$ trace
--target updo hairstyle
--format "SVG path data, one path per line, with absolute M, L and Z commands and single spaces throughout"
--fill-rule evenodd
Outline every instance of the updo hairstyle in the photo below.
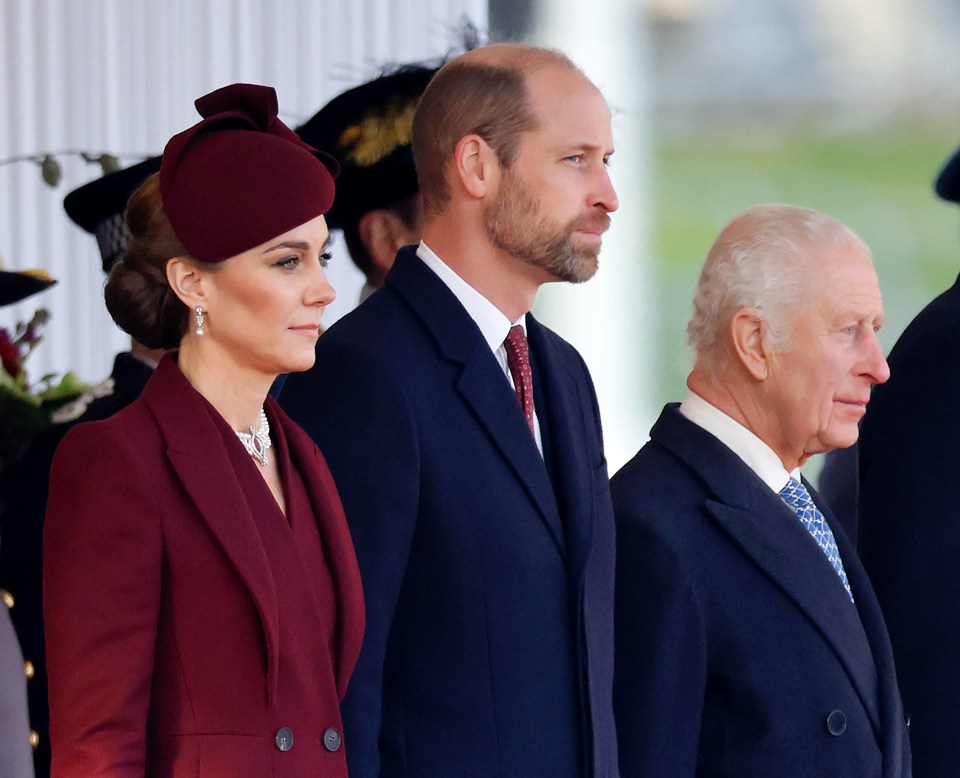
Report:
M 105 288 L 106 307 L 117 325 L 137 341 L 149 348 L 177 349 L 187 328 L 190 312 L 168 284 L 165 267 L 170 258 L 190 256 L 172 228 L 164 210 L 159 188 L 159 174 L 152 174 L 132 193 L 126 208 L 125 221 L 130 234 L 127 249 L 111 269 Z

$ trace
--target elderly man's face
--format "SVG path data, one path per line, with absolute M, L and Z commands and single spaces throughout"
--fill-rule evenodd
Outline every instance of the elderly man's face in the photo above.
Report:
M 813 270 L 815 277 L 808 280 L 808 302 L 795 318 L 791 340 L 786 351 L 776 355 L 764 391 L 768 393 L 769 409 L 775 416 L 776 441 L 768 441 L 787 463 L 802 464 L 810 455 L 852 445 L 858 438 L 858 424 L 865 412 L 872 385 L 888 380 L 889 370 L 876 334 L 883 320 L 883 306 L 877 277 L 869 258 L 855 248 L 821 250 Z

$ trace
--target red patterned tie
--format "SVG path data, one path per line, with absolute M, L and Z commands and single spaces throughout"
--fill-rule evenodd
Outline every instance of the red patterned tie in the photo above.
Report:
M 532 373 L 530 365 L 528 343 L 523 327 L 519 325 L 513 325 L 510 330 L 504 344 L 506 350 L 508 366 L 513 380 L 517 399 L 523 411 L 531 432 L 534 432 L 533 409 L 534 411 Z

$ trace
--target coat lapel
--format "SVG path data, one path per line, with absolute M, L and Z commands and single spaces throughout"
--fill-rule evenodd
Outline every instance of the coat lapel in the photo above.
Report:
M 510 466 L 532 500 L 559 549 L 564 552 L 565 542 L 555 498 L 546 468 L 513 393 L 482 338 L 478 338 L 479 349 L 464 363 L 457 389 L 472 411 L 478 423 L 486 432 L 493 445 Z
M 386 280 L 406 301 L 432 334 L 444 359 L 460 366 L 457 390 L 494 447 L 508 464 L 537 508 L 538 512 L 561 553 L 565 553 L 565 542 L 556 501 L 547 471 L 511 388 L 478 328 L 446 285 L 416 257 L 415 250 L 411 247 L 401 250 Z
M 877 692 L 878 682 L 875 661 L 856 607 L 849 601 L 837 575 L 816 543 L 789 507 L 758 478 L 748 466 L 714 437 L 680 415 L 676 406 L 668 406 L 651 432 L 652 438 L 688 463 L 715 496 L 704 504 L 708 514 L 740 549 L 791 599 L 823 636 L 843 665 L 867 712 L 878 737 L 882 731 Z
M 144 392 L 143 397 L 152 412 L 167 443 L 167 455 L 180 481 L 250 592 L 259 613 L 267 650 L 267 673 L 270 696 L 274 694 L 279 664 L 278 644 L 279 628 L 277 595 L 260 538 L 248 505 L 222 443 L 222 436 L 205 401 L 189 384 L 170 357 L 165 357 L 157 369 L 155 378 Z
M 304 477 L 303 481 L 312 506 L 324 552 L 324 558 L 331 572 L 338 609 L 338 628 L 335 635 L 335 669 L 338 694 L 343 698 L 350 675 L 359 655 L 362 630 L 349 629 L 344 626 L 363 624 L 364 605 L 359 571 L 344 512 L 331 475 L 313 441 L 283 413 L 271 398 L 267 403 L 267 410 L 272 422 L 280 425 L 289 447 L 291 459 L 300 472 L 311 477 Z
M 536 407 L 541 426 L 548 428 L 554 456 L 555 479 L 553 485 L 568 544 L 571 570 L 579 581 L 585 572 L 593 542 L 595 485 L 591 481 L 595 465 L 590 456 L 590 449 L 584 444 L 597 434 L 586 426 L 593 417 L 591 398 L 583 396 L 582 380 L 571 374 L 563 357 L 548 338 L 544 328 L 529 314 L 527 324 L 536 393 L 545 400 Z
M 817 628 L 831 646 L 845 668 L 878 734 L 881 730 L 877 700 L 877 675 L 872 653 L 856 608 L 849 600 L 838 577 L 813 539 L 786 505 L 777 505 L 778 497 L 771 492 L 769 501 L 759 490 L 766 487 L 760 483 L 756 500 L 748 510 L 711 500 L 707 500 L 707 510 L 741 549 L 787 594 Z

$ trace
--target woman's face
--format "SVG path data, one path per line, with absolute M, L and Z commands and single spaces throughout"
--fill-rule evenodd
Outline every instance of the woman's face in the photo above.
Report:
M 270 375 L 308 370 L 314 364 L 314 352 L 324 308 L 335 299 L 335 292 L 328 282 L 324 270 L 329 256 L 325 253 L 329 235 L 325 220 L 322 215 L 265 243 L 209 268 L 200 268 L 205 297 L 204 332 L 207 347 L 214 347 L 227 361 L 239 367 Z

